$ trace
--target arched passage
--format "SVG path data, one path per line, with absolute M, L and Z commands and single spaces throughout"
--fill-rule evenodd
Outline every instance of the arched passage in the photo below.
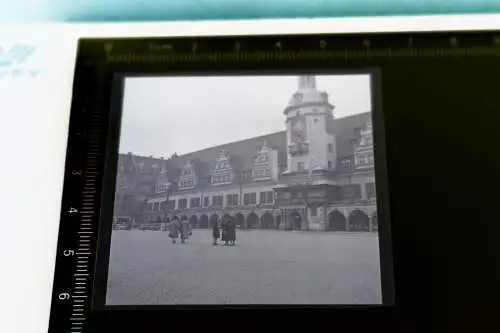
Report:
M 261 220 L 262 222 L 262 228 L 265 229 L 271 229 L 275 228 L 275 221 L 274 217 L 271 213 L 267 212 L 262 216 Z
M 218 223 L 220 218 L 219 217 L 217 214 L 213 214 L 210 218 L 210 222 L 209 224 L 210 228 L 213 228 L 214 224 Z
M 375 212 L 372 216 L 372 225 L 373 231 L 378 231 L 378 222 L 377 213 Z
M 200 216 L 199 223 L 199 227 L 202 228 L 208 228 L 209 226 L 209 219 L 207 215 L 204 214 Z
M 259 218 L 256 213 L 252 213 L 248 215 L 247 220 L 247 228 L 252 229 L 259 228 Z
M 196 215 L 192 215 L 189 220 L 189 222 L 192 228 L 197 228 L 198 226 L 198 217 Z
M 291 212 L 288 217 L 287 229 L 292 230 L 301 230 L 302 228 L 302 217 L 300 213 L 298 212 Z
M 235 216 L 236 226 L 239 228 L 244 228 L 245 220 L 245 218 L 243 214 L 239 213 L 238 212 Z
M 356 231 L 369 231 L 369 218 L 365 213 L 360 210 L 354 210 L 349 216 L 349 230 Z
M 328 230 L 333 231 L 345 231 L 346 229 L 346 219 L 344 215 L 340 212 L 338 210 L 334 210 L 336 211 L 332 211 L 329 215 L 328 222 Z

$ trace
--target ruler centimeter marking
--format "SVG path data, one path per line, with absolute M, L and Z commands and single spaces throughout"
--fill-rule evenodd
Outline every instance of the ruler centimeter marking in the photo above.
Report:
M 82 191 L 81 190 L 80 220 L 79 226 L 77 232 L 77 249 L 75 252 L 76 261 L 73 276 L 72 304 L 70 318 L 70 332 L 75 333 L 83 333 L 83 325 L 86 319 L 85 312 L 89 305 L 88 303 L 90 284 L 92 280 L 90 275 L 90 257 L 93 253 L 90 244 L 94 237 L 95 223 L 95 215 L 96 211 L 95 207 L 96 193 L 96 184 L 98 175 L 97 168 L 97 159 L 101 154 L 99 141 L 101 133 L 99 127 L 102 116 L 99 113 L 99 108 L 95 108 L 93 113 L 89 115 L 90 121 L 88 125 L 86 144 L 86 161 Z

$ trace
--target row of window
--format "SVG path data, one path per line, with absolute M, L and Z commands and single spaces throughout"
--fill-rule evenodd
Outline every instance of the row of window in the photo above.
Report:
M 361 184 L 353 184 L 351 185 L 343 186 L 342 189 L 342 196 L 345 198 L 361 198 Z M 375 183 L 371 182 L 373 183 L 365 183 L 364 185 L 367 199 L 368 198 L 375 198 L 376 194 Z
M 230 166 L 229 162 L 220 162 L 215 165 L 215 169 L 217 170 L 222 169 L 226 169 L 230 168 Z
M 180 181 L 179 186 L 181 188 L 189 188 L 193 187 L 195 183 L 194 184 L 194 179 L 188 179 L 186 180 Z
M 373 166 L 374 164 L 374 162 L 373 155 L 369 154 L 371 155 L 361 155 L 357 157 L 357 165 L 362 166 Z
M 167 209 L 187 209 L 189 204 L 189 208 L 196 208 L 201 207 L 201 198 L 196 197 L 189 200 L 185 198 L 176 200 L 170 200 L 168 203 L 164 202 L 160 202 L 152 203 L 150 208 L 154 211 L 158 211 Z M 361 184 L 350 184 L 342 187 L 342 197 L 347 199 L 352 198 L 352 199 L 361 198 Z M 218 195 L 216 196 L 208 197 L 203 197 L 203 207 L 210 207 L 210 197 L 213 206 L 223 206 L 223 195 Z M 259 204 L 274 204 L 274 192 L 272 191 L 259 192 Z M 243 194 L 243 205 L 257 205 L 257 192 Z M 367 199 L 376 198 L 376 192 L 375 183 L 371 182 L 364 184 Z M 226 194 L 226 207 L 237 206 L 239 205 L 239 194 Z M 296 196 L 300 196 L 299 192 Z
M 222 175 L 216 175 L 212 176 L 212 184 L 219 184 L 230 183 L 231 181 L 231 175 L 229 174 L 224 174 Z
M 267 169 L 260 169 L 254 170 L 254 178 L 258 178 L 271 177 L 271 171 L 268 167 Z
M 269 156 L 265 155 L 259 155 L 261 156 L 257 156 L 254 160 L 255 163 L 264 163 L 269 161 Z
M 306 169 L 305 163 L 303 162 L 298 162 L 297 165 L 297 170 L 300 171 L 305 171 Z M 333 169 L 334 167 L 334 166 L 332 161 L 328 161 L 328 169 Z
M 155 192 L 158 193 L 163 193 L 167 192 L 168 188 L 168 185 L 166 184 L 156 184 L 155 187 Z
M 184 198 L 176 200 L 170 200 L 167 205 L 166 201 L 161 203 L 157 202 L 151 204 L 151 210 L 155 211 L 167 209 L 176 209 L 197 208 L 201 207 L 201 198 L 196 197 L 190 199 L 188 203 L 188 199 Z M 203 207 L 210 207 L 210 197 L 213 206 L 224 206 L 222 194 L 216 196 L 208 197 L 203 197 Z M 259 204 L 273 204 L 274 200 L 274 191 L 259 192 Z M 257 193 L 253 192 L 254 193 L 245 193 L 243 197 L 243 205 L 257 205 Z M 237 206 L 240 204 L 238 194 L 226 194 L 226 207 Z

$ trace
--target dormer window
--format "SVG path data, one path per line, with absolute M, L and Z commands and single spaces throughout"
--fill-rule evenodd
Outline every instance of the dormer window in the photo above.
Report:
M 180 175 L 178 185 L 180 190 L 189 189 L 194 188 L 197 184 L 197 180 L 193 161 L 189 160 L 187 160 L 181 172 L 181 177 Z
M 218 155 L 215 162 L 211 179 L 211 183 L 214 185 L 227 184 L 231 183 L 233 179 L 232 166 L 230 162 L 230 158 L 227 150 L 221 150 Z

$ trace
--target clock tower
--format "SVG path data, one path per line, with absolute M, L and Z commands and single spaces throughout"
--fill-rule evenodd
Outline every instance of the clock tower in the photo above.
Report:
M 300 76 L 298 80 L 298 88 L 290 100 L 289 105 L 285 108 L 284 113 L 286 117 L 287 131 L 287 173 L 302 172 L 312 172 L 312 170 L 333 170 L 336 165 L 336 153 L 335 136 L 332 130 L 333 113 L 334 107 L 329 101 L 328 93 L 316 89 L 316 76 Z

